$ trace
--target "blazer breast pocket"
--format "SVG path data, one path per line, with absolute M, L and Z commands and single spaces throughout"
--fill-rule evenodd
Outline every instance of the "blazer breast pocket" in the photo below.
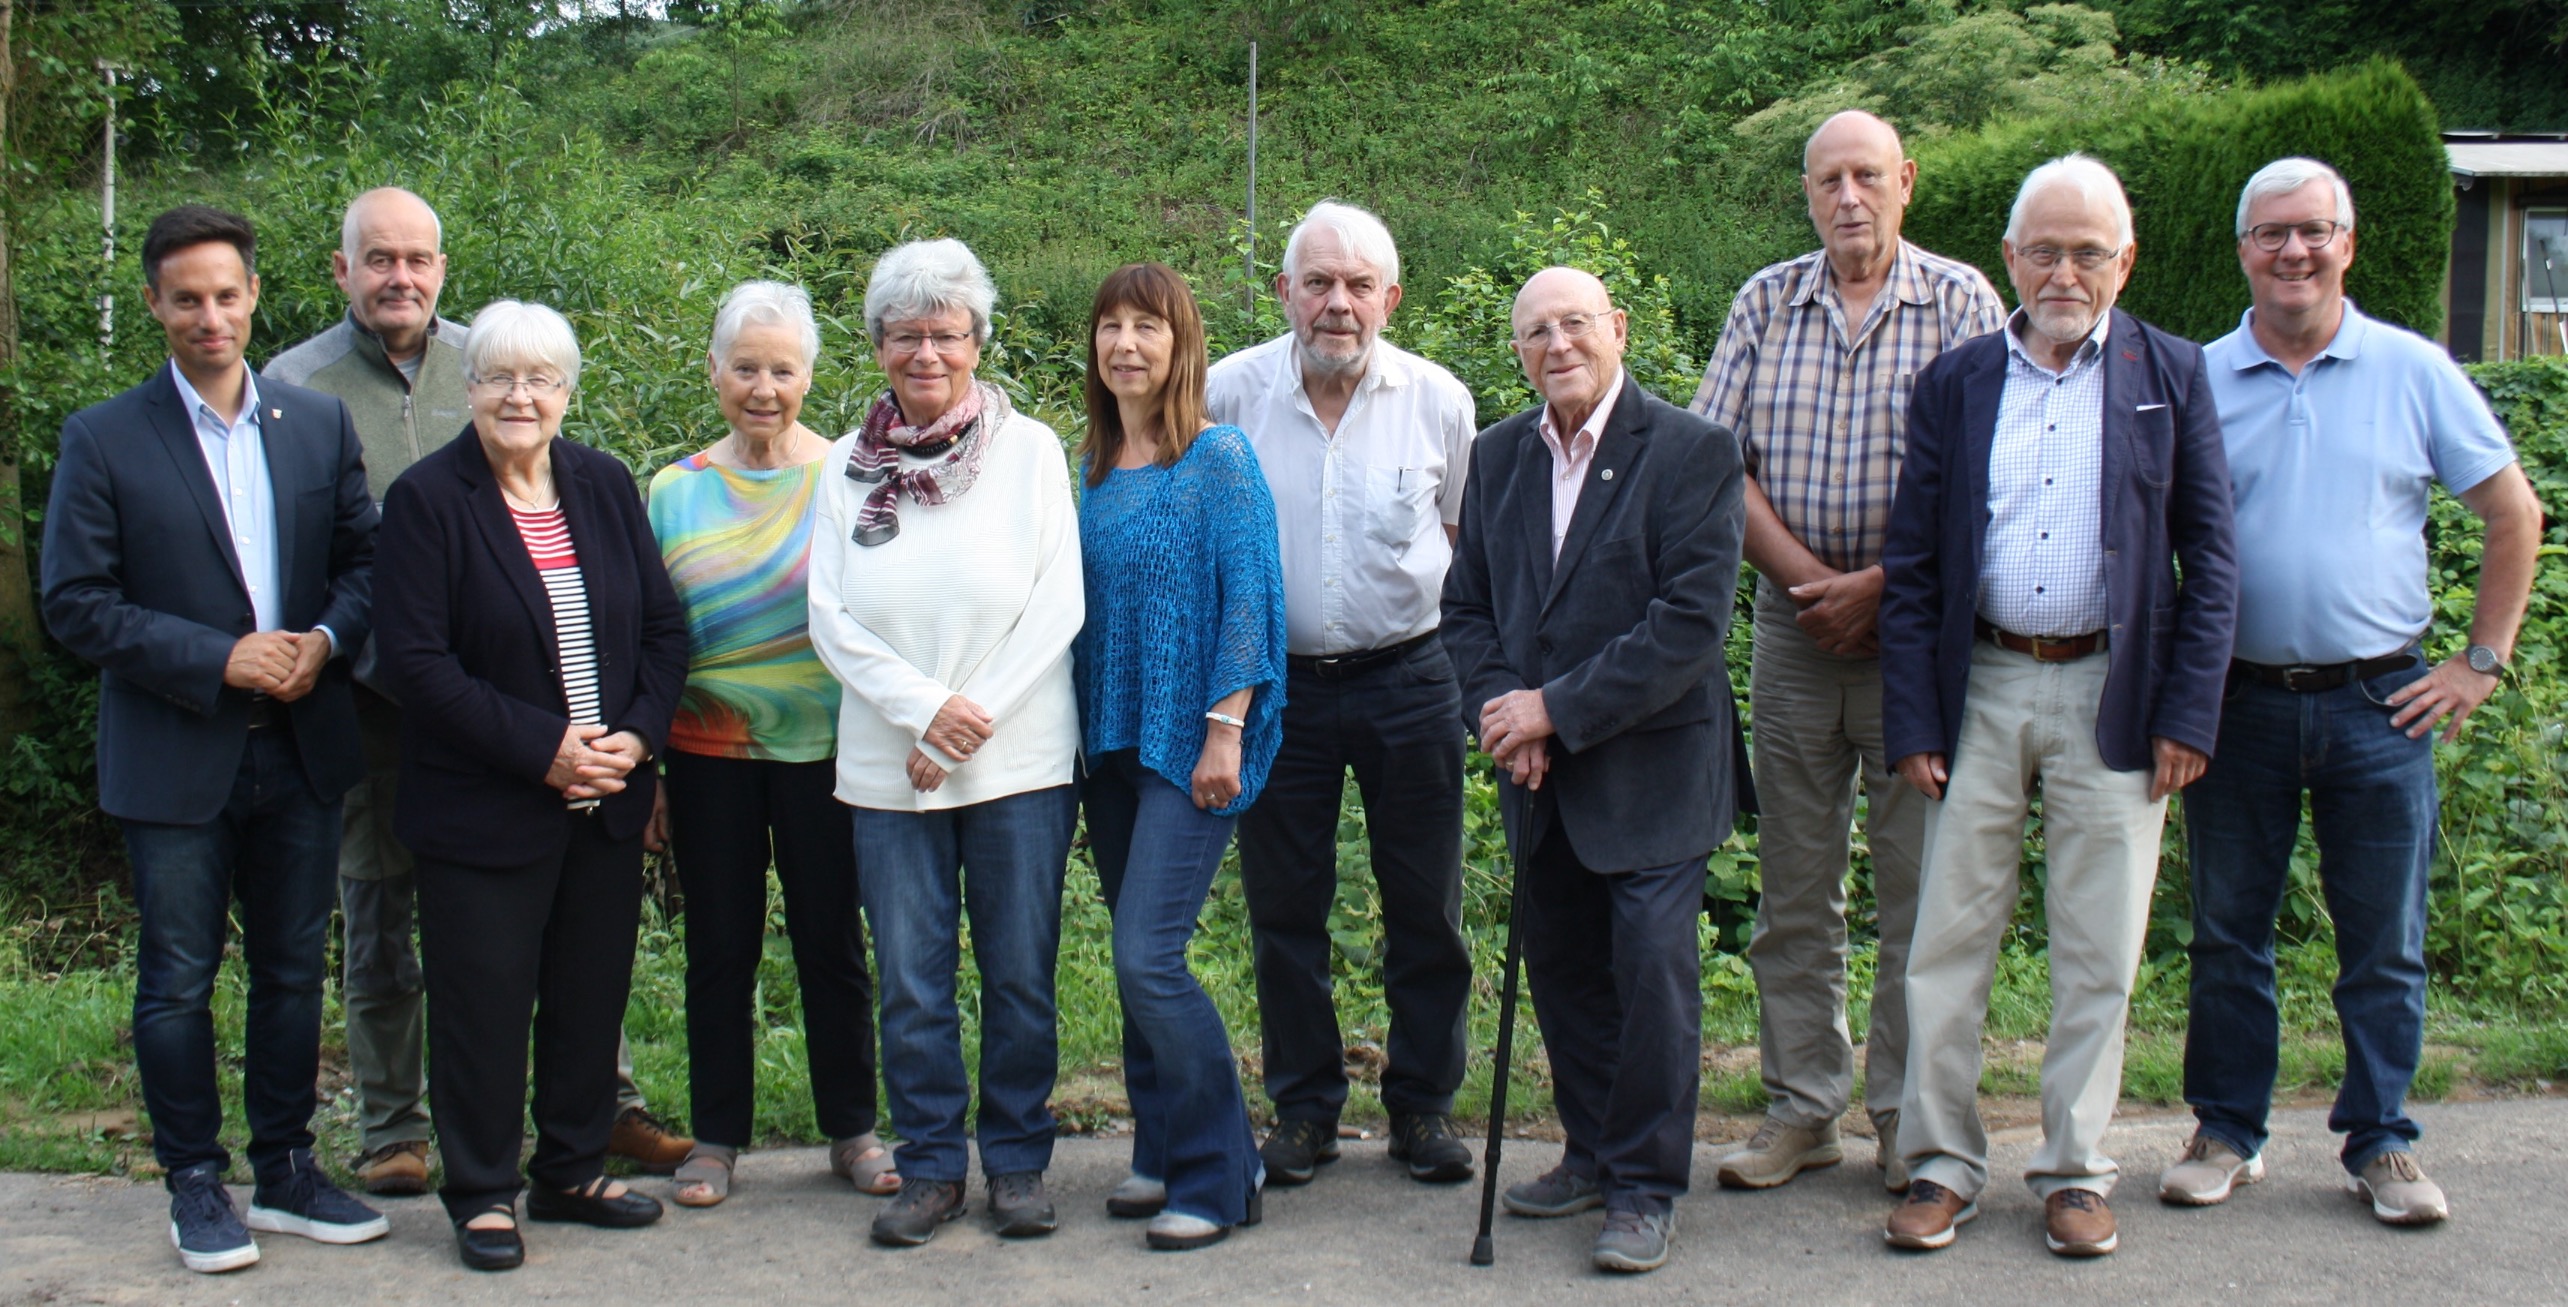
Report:
M 2174 411 L 2169 405 L 2144 403 L 2137 406 L 2130 418 L 2126 446 L 2134 476 L 2150 488 L 2163 489 L 2171 482 L 2175 439 Z

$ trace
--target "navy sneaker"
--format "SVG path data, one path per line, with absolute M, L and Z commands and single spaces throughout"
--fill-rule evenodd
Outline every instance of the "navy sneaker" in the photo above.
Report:
M 172 1195 L 170 1237 L 188 1270 L 210 1274 L 235 1270 L 255 1263 L 261 1255 L 251 1235 L 234 1210 L 218 1164 L 206 1161 L 171 1174 L 166 1183 Z
M 279 1170 L 261 1178 L 248 1211 L 249 1228 L 261 1232 L 294 1234 L 327 1244 L 354 1244 L 384 1237 L 389 1231 L 388 1219 L 336 1187 L 318 1168 L 309 1149 L 292 1149 Z

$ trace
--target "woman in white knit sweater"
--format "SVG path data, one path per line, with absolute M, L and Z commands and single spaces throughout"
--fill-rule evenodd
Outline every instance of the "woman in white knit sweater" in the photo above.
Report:
M 1058 1222 L 1043 1186 L 1055 1129 L 1048 1102 L 1057 1071 L 1056 967 L 1064 870 L 1077 810 L 1072 775 L 1080 737 L 1069 650 L 1085 614 L 1072 479 L 1057 436 L 974 376 L 996 295 L 985 269 L 958 240 L 902 244 L 876 263 L 865 297 L 865 323 L 891 387 L 856 431 L 835 442 L 819 498 L 809 574 L 811 642 L 841 685 L 836 798 L 852 806 L 862 900 L 874 931 L 881 1006 L 882 1061 L 903 1190 L 871 1226 L 875 1241 L 896 1247 L 920 1244 L 965 1210 L 966 1118 L 973 1091 L 963 1063 L 956 992 L 957 931 L 967 908 L 982 988 L 978 1140 L 998 1233 L 1016 1238 L 1049 1234 Z

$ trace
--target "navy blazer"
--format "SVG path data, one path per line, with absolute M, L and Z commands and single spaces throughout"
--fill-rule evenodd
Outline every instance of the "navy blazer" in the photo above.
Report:
M 1724 643 L 1732 619 L 1744 529 L 1744 470 L 1739 444 L 1729 431 L 1649 394 L 1627 378 L 1599 440 L 1556 566 L 1552 555 L 1552 454 L 1539 433 L 1540 406 L 1491 425 L 1474 442 L 1457 547 L 1442 592 L 1442 640 L 1457 669 L 1466 728 L 1476 733 L 1481 705 L 1510 691 L 1539 686 L 1556 731 L 1543 790 L 1530 794 L 1500 772 L 1502 811 L 1519 858 L 1533 854 L 1556 815 L 1582 865 L 1600 873 L 1654 868 L 1705 857 L 1730 835 L 1739 784 Z
M 187 826 L 212 821 L 229 801 L 247 741 L 251 694 L 222 682 L 231 650 L 255 628 L 248 591 L 209 467 L 171 371 L 166 364 L 140 385 L 68 417 L 63 426 L 42 539 L 42 611 L 49 630 L 67 649 L 102 669 L 97 746 L 101 808 L 120 819 Z M 334 397 L 265 378 L 259 382 L 261 439 L 274 496 L 282 629 L 331 628 L 342 654 L 352 655 L 367 640 L 376 508 L 367 492 L 361 445 L 344 404 Z M 345 657 L 332 658 L 312 691 L 286 706 L 307 780 L 318 799 L 334 803 L 365 775 Z
M 377 628 L 378 667 L 402 706 L 402 759 L 394 832 L 419 856 L 472 866 L 518 866 L 560 856 L 575 821 L 600 820 L 615 840 L 635 837 L 649 819 L 656 769 L 638 767 L 592 816 L 568 810 L 563 796 L 544 781 L 570 722 L 551 605 L 475 429 L 468 425 L 454 441 L 418 461 L 393 483 L 384 508 Z M 687 624 L 629 471 L 606 453 L 555 438 L 550 463 L 587 594 L 602 716 L 610 731 L 634 731 L 656 758 L 663 749 L 688 666 Z
M 2117 771 L 2146 771 L 2155 765 L 2151 737 L 2160 736 L 2213 753 L 2234 632 L 2237 585 L 2230 484 L 2219 420 L 2201 348 L 2116 309 L 2104 346 L 2101 501 L 2109 648 L 2096 740 L 2104 763 Z M 2009 359 L 2003 334 L 1989 332 L 1941 354 L 1918 375 L 1910 403 L 1906 448 L 1883 556 L 1885 579 L 1878 624 L 1883 679 L 1885 752 L 1894 760 L 1922 753 L 1955 754 L 1976 632 L 1979 571 L 1989 520 L 1990 453 Z

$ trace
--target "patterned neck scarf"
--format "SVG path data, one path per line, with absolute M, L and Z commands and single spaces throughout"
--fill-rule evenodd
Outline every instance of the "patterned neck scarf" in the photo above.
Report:
M 922 504 L 941 504 L 960 497 L 974 485 L 990 438 L 1013 414 L 1005 394 L 989 383 L 975 381 L 956 405 L 925 427 L 906 426 L 894 397 L 887 391 L 867 412 L 844 473 L 850 480 L 872 486 L 858 512 L 853 539 L 859 546 L 876 547 L 898 536 L 897 501 L 903 491 Z M 901 467 L 903 453 L 936 461 L 904 472 Z

